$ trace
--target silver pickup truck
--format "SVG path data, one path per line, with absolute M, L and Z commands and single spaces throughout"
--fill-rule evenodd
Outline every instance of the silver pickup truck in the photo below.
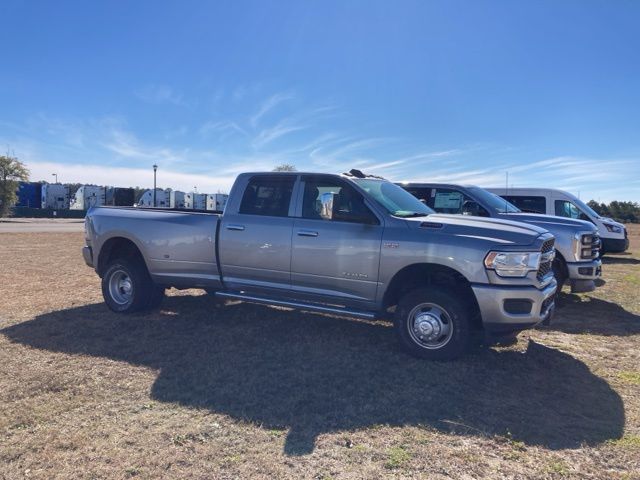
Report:
M 481 330 L 501 333 L 516 332 L 550 319 L 553 312 L 556 284 L 551 267 L 554 256 L 554 236 L 543 229 L 518 222 L 437 214 L 394 183 L 353 170 L 348 174 L 339 175 L 291 172 L 241 174 L 235 182 L 223 214 L 155 209 L 104 207 L 90 209 L 86 217 L 86 245 L 83 249 L 84 259 L 102 279 L 102 291 L 107 306 L 114 311 L 125 313 L 158 307 L 167 287 L 204 289 L 219 297 L 371 319 L 392 317 L 399 340 L 408 353 L 427 359 L 452 359 L 464 353 Z
M 504 199 L 480 187 L 455 184 L 433 183 L 404 183 L 400 185 L 438 213 L 459 214 L 505 219 L 532 224 L 545 229 L 554 235 L 556 254 L 553 264 L 553 271 L 558 284 L 558 292 L 568 280 L 573 293 L 593 291 L 596 287 L 595 280 L 601 276 L 601 262 L 599 254 L 601 244 L 596 225 L 586 221 L 533 213 L 525 213 Z

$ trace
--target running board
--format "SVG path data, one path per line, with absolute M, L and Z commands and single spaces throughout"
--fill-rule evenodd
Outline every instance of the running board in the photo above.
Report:
M 275 300 L 270 298 L 248 295 L 240 293 L 232 293 L 219 291 L 214 294 L 219 297 L 238 300 L 253 303 L 287 307 L 303 310 L 325 313 L 331 313 L 366 319 L 376 319 L 375 313 L 363 311 L 353 310 L 337 307 L 330 307 L 311 303 L 284 301 L 286 300 Z

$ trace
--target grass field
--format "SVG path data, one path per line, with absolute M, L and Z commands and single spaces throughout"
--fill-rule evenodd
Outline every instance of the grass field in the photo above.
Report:
M 399 351 L 390 325 L 235 303 L 221 307 L 200 291 L 170 291 L 159 312 L 129 317 L 111 314 L 103 304 L 97 275 L 83 264 L 79 250 L 84 241 L 81 233 L 0 234 L 0 478 L 313 478 L 568 478 L 640 479 L 640 228 L 631 227 L 631 254 L 605 257 L 604 284 L 592 294 L 563 296 L 553 325 L 521 334 L 515 346 L 479 350 L 459 362 L 433 363 L 412 359 Z

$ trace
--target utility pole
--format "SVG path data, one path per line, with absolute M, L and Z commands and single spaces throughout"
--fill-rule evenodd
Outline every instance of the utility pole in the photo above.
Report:
M 156 174 L 158 166 L 155 164 L 153 165 L 154 175 L 154 184 L 153 199 L 153 203 L 154 209 L 157 205 L 156 198 L 157 193 L 156 190 Z

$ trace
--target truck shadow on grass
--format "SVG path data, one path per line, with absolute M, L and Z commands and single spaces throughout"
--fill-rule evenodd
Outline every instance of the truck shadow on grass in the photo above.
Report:
M 556 314 L 550 325 L 542 328 L 546 330 L 560 331 L 565 333 L 586 334 L 592 334 L 608 336 L 628 336 L 640 334 L 640 315 L 629 312 L 618 304 L 589 296 L 582 297 L 575 294 L 562 293 L 557 298 L 562 307 L 556 310 Z
M 219 308 L 206 296 L 173 296 L 166 299 L 160 312 L 128 317 L 113 314 L 101 303 L 46 314 L 0 331 L 13 342 L 57 352 L 103 357 L 161 370 L 150 393 L 155 400 L 206 409 L 270 429 L 288 429 L 284 450 L 287 455 L 302 455 L 313 451 L 316 437 L 322 433 L 371 428 L 381 425 L 426 427 L 453 434 L 485 436 L 506 435 L 523 443 L 553 449 L 577 448 L 621 437 L 625 421 L 622 399 L 602 379 L 594 375 L 585 364 L 564 353 L 530 341 L 526 351 L 480 349 L 459 362 L 433 363 L 411 358 L 400 351 L 389 324 L 364 322 L 239 303 Z
M 603 265 L 622 264 L 629 265 L 633 265 L 640 264 L 640 259 L 629 256 L 615 255 L 616 256 L 610 255 L 602 257 L 602 261 Z

